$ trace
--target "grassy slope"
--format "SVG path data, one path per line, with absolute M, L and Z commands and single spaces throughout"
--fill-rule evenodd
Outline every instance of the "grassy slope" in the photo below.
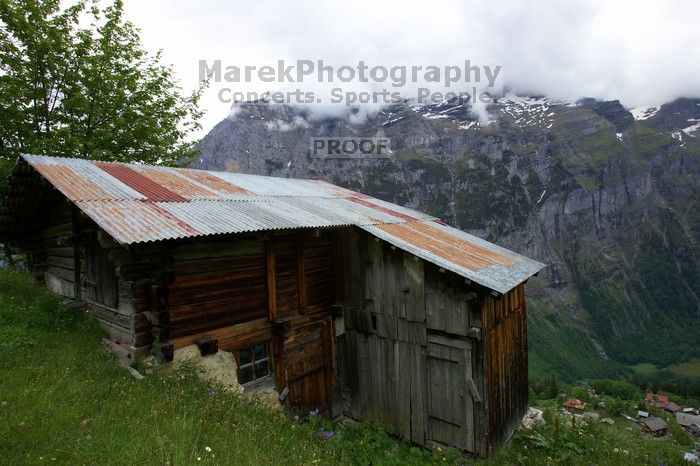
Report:
M 461 464 L 465 461 L 454 452 L 426 451 L 397 442 L 376 425 L 365 423 L 336 426 L 317 418 L 301 424 L 278 412 L 272 412 L 241 397 L 222 393 L 211 396 L 212 388 L 191 374 L 158 372 L 138 382 L 112 364 L 99 345 L 101 333 L 86 316 L 62 309 L 55 297 L 37 288 L 25 274 L 0 271 L 0 413 L 0 464 L 242 464 Z M 654 442 L 624 428 L 621 423 L 611 428 L 598 425 L 570 427 L 551 422 L 544 428 L 516 435 L 512 446 L 495 459 L 495 464 L 535 464 L 565 462 L 569 464 L 652 464 L 667 460 L 668 465 L 680 458 L 678 445 L 673 442 Z M 319 441 L 319 430 L 336 431 L 328 440 Z
M 25 463 L 34 464 L 55 459 L 57 463 L 94 464 L 193 464 L 199 456 L 203 461 L 227 457 L 229 462 L 259 464 L 309 463 L 321 459 L 325 462 L 330 459 L 313 439 L 309 430 L 299 428 L 282 415 L 268 412 L 235 396 L 209 396 L 210 388 L 192 376 L 159 374 L 138 382 L 111 363 L 99 344 L 101 333 L 85 316 L 61 309 L 55 298 L 37 289 L 25 275 L 2 272 L 0 280 L 0 369 L 3 375 L 0 381 L 0 463 L 15 464 Z

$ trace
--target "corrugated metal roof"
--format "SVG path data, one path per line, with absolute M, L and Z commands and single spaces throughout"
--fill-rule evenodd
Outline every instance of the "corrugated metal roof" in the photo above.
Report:
M 119 243 L 128 244 L 209 235 L 283 229 L 316 228 L 353 225 L 417 256 L 498 292 L 505 293 L 540 270 L 542 264 L 443 224 L 435 217 L 318 180 L 303 180 L 200 170 L 130 164 L 95 162 L 84 160 L 41 156 L 23 155 L 23 159 L 28 163 Z
M 420 229 L 413 222 L 399 225 L 357 225 L 362 229 L 384 240 L 421 258 L 498 292 L 505 293 L 541 270 L 545 265 L 456 229 L 442 224 L 438 220 L 421 223 Z M 436 234 L 432 238 L 426 233 L 431 231 Z

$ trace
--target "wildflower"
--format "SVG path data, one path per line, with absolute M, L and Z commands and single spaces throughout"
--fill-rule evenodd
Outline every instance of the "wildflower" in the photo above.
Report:
M 211 452 L 212 451 L 211 447 L 207 446 L 206 445 L 205 449 L 207 452 Z
M 201 457 L 197 457 L 197 461 L 201 461 Z
M 215 397 L 216 397 L 218 393 L 217 392 L 213 387 L 212 389 L 210 389 L 208 393 L 210 397 L 214 398 Z
M 320 434 L 323 439 L 327 439 L 335 435 L 335 433 L 336 432 L 332 431 L 321 429 Z
M 317 416 L 319 414 L 319 410 L 320 409 L 316 408 L 310 411 L 309 410 L 309 415 L 312 416 Z

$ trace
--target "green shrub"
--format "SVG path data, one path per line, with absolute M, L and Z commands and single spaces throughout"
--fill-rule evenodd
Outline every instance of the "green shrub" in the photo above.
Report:
M 606 379 L 597 379 L 593 380 L 590 380 L 589 383 L 598 395 L 607 395 L 625 400 L 631 400 L 638 401 L 643 395 L 640 389 L 632 383 L 626 381 Z
M 573 386 L 569 392 L 570 397 L 578 399 L 588 403 L 589 401 L 590 403 L 590 397 L 587 390 L 583 387 L 579 386 Z

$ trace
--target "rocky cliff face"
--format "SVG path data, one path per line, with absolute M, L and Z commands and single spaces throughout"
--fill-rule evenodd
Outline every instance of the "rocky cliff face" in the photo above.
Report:
M 202 152 L 193 167 L 292 177 L 318 178 L 434 214 L 450 224 L 548 264 L 546 270 L 528 284 L 532 370 L 537 373 L 554 370 L 570 378 L 617 374 L 627 365 L 646 361 L 664 365 L 700 355 L 697 337 L 700 318 L 700 242 L 700 99 L 680 99 L 659 108 L 626 110 L 618 101 L 602 102 L 587 98 L 575 104 L 536 97 L 508 95 L 489 107 L 492 122 L 482 125 L 466 103 L 450 102 L 428 106 L 394 105 L 358 124 L 339 118 L 312 120 L 293 108 L 263 104 L 243 106 L 236 116 L 222 121 L 201 141 Z M 351 136 L 384 136 L 390 137 L 394 157 L 386 160 L 320 160 L 309 157 L 309 136 Z

